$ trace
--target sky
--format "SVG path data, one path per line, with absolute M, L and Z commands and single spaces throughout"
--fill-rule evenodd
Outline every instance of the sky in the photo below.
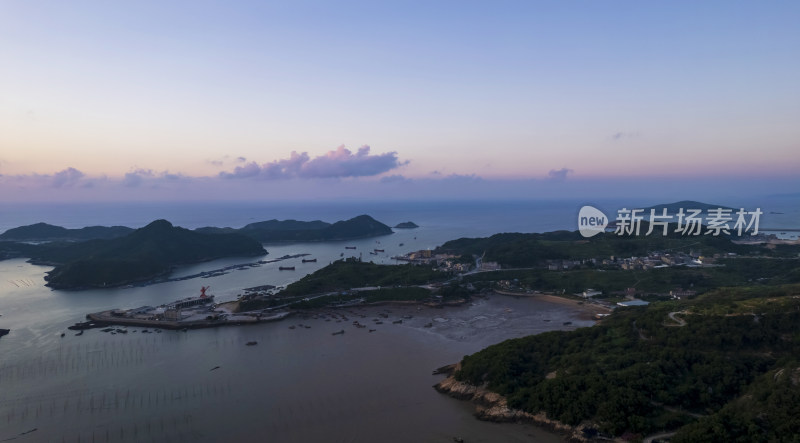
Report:
M 335 2 L 201 1 L 1 0 L 0 15 L 0 201 L 173 200 L 231 199 L 244 200 L 541 198 L 662 195 L 680 198 L 800 191 L 800 2 L 511 1 L 487 2 L 457 1 Z

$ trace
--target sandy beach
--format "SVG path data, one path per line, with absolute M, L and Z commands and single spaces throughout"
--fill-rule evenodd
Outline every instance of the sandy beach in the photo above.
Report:
M 581 312 L 580 319 L 593 320 L 597 314 L 608 314 L 612 312 L 611 308 L 593 301 L 586 301 L 568 298 L 551 294 L 540 293 L 530 294 L 523 294 L 505 291 L 496 290 L 495 293 L 499 295 L 517 297 L 531 298 L 545 302 L 558 304 L 572 307 Z

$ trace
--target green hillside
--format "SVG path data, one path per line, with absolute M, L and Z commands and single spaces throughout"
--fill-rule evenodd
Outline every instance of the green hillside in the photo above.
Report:
M 238 234 L 203 234 L 172 226 L 167 220 L 157 220 L 143 228 L 137 230 L 126 236 L 109 240 L 94 240 L 75 244 L 43 245 L 34 251 L 31 258 L 36 261 L 52 263 L 57 266 L 47 275 L 48 286 L 55 288 L 78 288 L 122 285 L 145 280 L 167 273 L 176 265 L 205 261 L 230 256 L 253 256 L 267 253 L 258 242 Z

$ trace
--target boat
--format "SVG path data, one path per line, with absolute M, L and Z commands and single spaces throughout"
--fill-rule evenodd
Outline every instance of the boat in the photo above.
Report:
M 343 329 L 337 332 L 333 332 L 332 335 L 342 335 L 346 332 Z
M 393 324 L 402 324 L 403 320 L 401 319 L 399 320 L 393 321 Z
M 400 247 L 404 246 L 404 243 L 400 243 L 399 245 Z
M 280 268 L 279 266 L 279 270 L 283 271 L 284 270 L 295 270 L 295 267 L 293 266 L 289 267 L 285 267 L 281 266 Z
M 568 322 L 564 322 L 563 325 L 570 325 L 573 323 L 569 321 Z
M 246 344 L 246 346 L 253 346 L 258 344 L 258 342 L 256 341 L 248 341 Z
M 4 336 L 8 334 L 9 334 L 10 330 L 11 329 L 0 329 L 0 337 Z M 63 334 L 62 335 L 63 337 Z
M 313 259 L 302 259 L 303 264 L 304 263 L 317 262 L 317 259 L 315 258 Z
M 90 321 L 86 321 L 88 322 L 80 322 L 76 323 L 73 325 L 68 327 L 69 330 L 82 330 L 94 328 L 102 326 L 103 325 Z
M 293 325 L 288 327 L 290 329 L 294 329 L 297 327 Z
M 345 246 L 345 249 L 355 250 L 356 248 L 356 246 Z
M 371 333 L 376 331 L 376 329 L 369 329 L 370 334 Z
M 376 249 L 378 248 L 374 249 L 374 250 L 376 253 L 381 252 L 385 252 L 385 250 L 383 249 Z

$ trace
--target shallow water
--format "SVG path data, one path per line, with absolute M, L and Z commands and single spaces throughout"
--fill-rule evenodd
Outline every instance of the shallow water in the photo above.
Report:
M 271 268 L 279 263 L 237 272 L 237 286 L 223 283 L 228 276 L 166 283 L 144 287 L 73 292 L 53 291 L 41 286 L 47 267 L 33 266 L 21 260 L 0 261 L 0 322 L 13 332 L 0 340 L 0 440 L 17 437 L 16 441 L 289 441 L 451 441 L 455 435 L 473 441 L 559 441 L 558 437 L 532 426 L 489 424 L 473 419 L 471 406 L 437 393 L 431 386 L 443 377 L 430 375 L 432 370 L 499 341 L 557 328 L 572 320 L 574 327 L 592 323 L 579 320 L 576 312 L 557 304 L 498 296 L 458 307 L 440 309 L 412 306 L 381 306 L 335 311 L 340 320 L 291 317 L 279 322 L 250 326 L 146 334 L 139 328 L 128 328 L 129 333 L 113 335 L 92 329 L 79 336 L 65 328 L 88 313 L 116 306 L 126 307 L 159 304 L 185 295 L 210 279 L 213 286 L 227 288 L 221 298 L 234 297 L 238 289 L 267 282 L 286 284 L 293 278 Z M 181 269 L 187 273 L 236 262 L 235 258 Z M 285 250 L 312 250 L 303 245 L 286 246 Z M 407 315 L 414 316 L 397 325 L 391 322 Z M 369 327 L 354 328 L 353 319 Z M 258 346 L 245 346 L 247 341 L 258 341 Z M 331 335 L 344 328 L 345 335 Z

